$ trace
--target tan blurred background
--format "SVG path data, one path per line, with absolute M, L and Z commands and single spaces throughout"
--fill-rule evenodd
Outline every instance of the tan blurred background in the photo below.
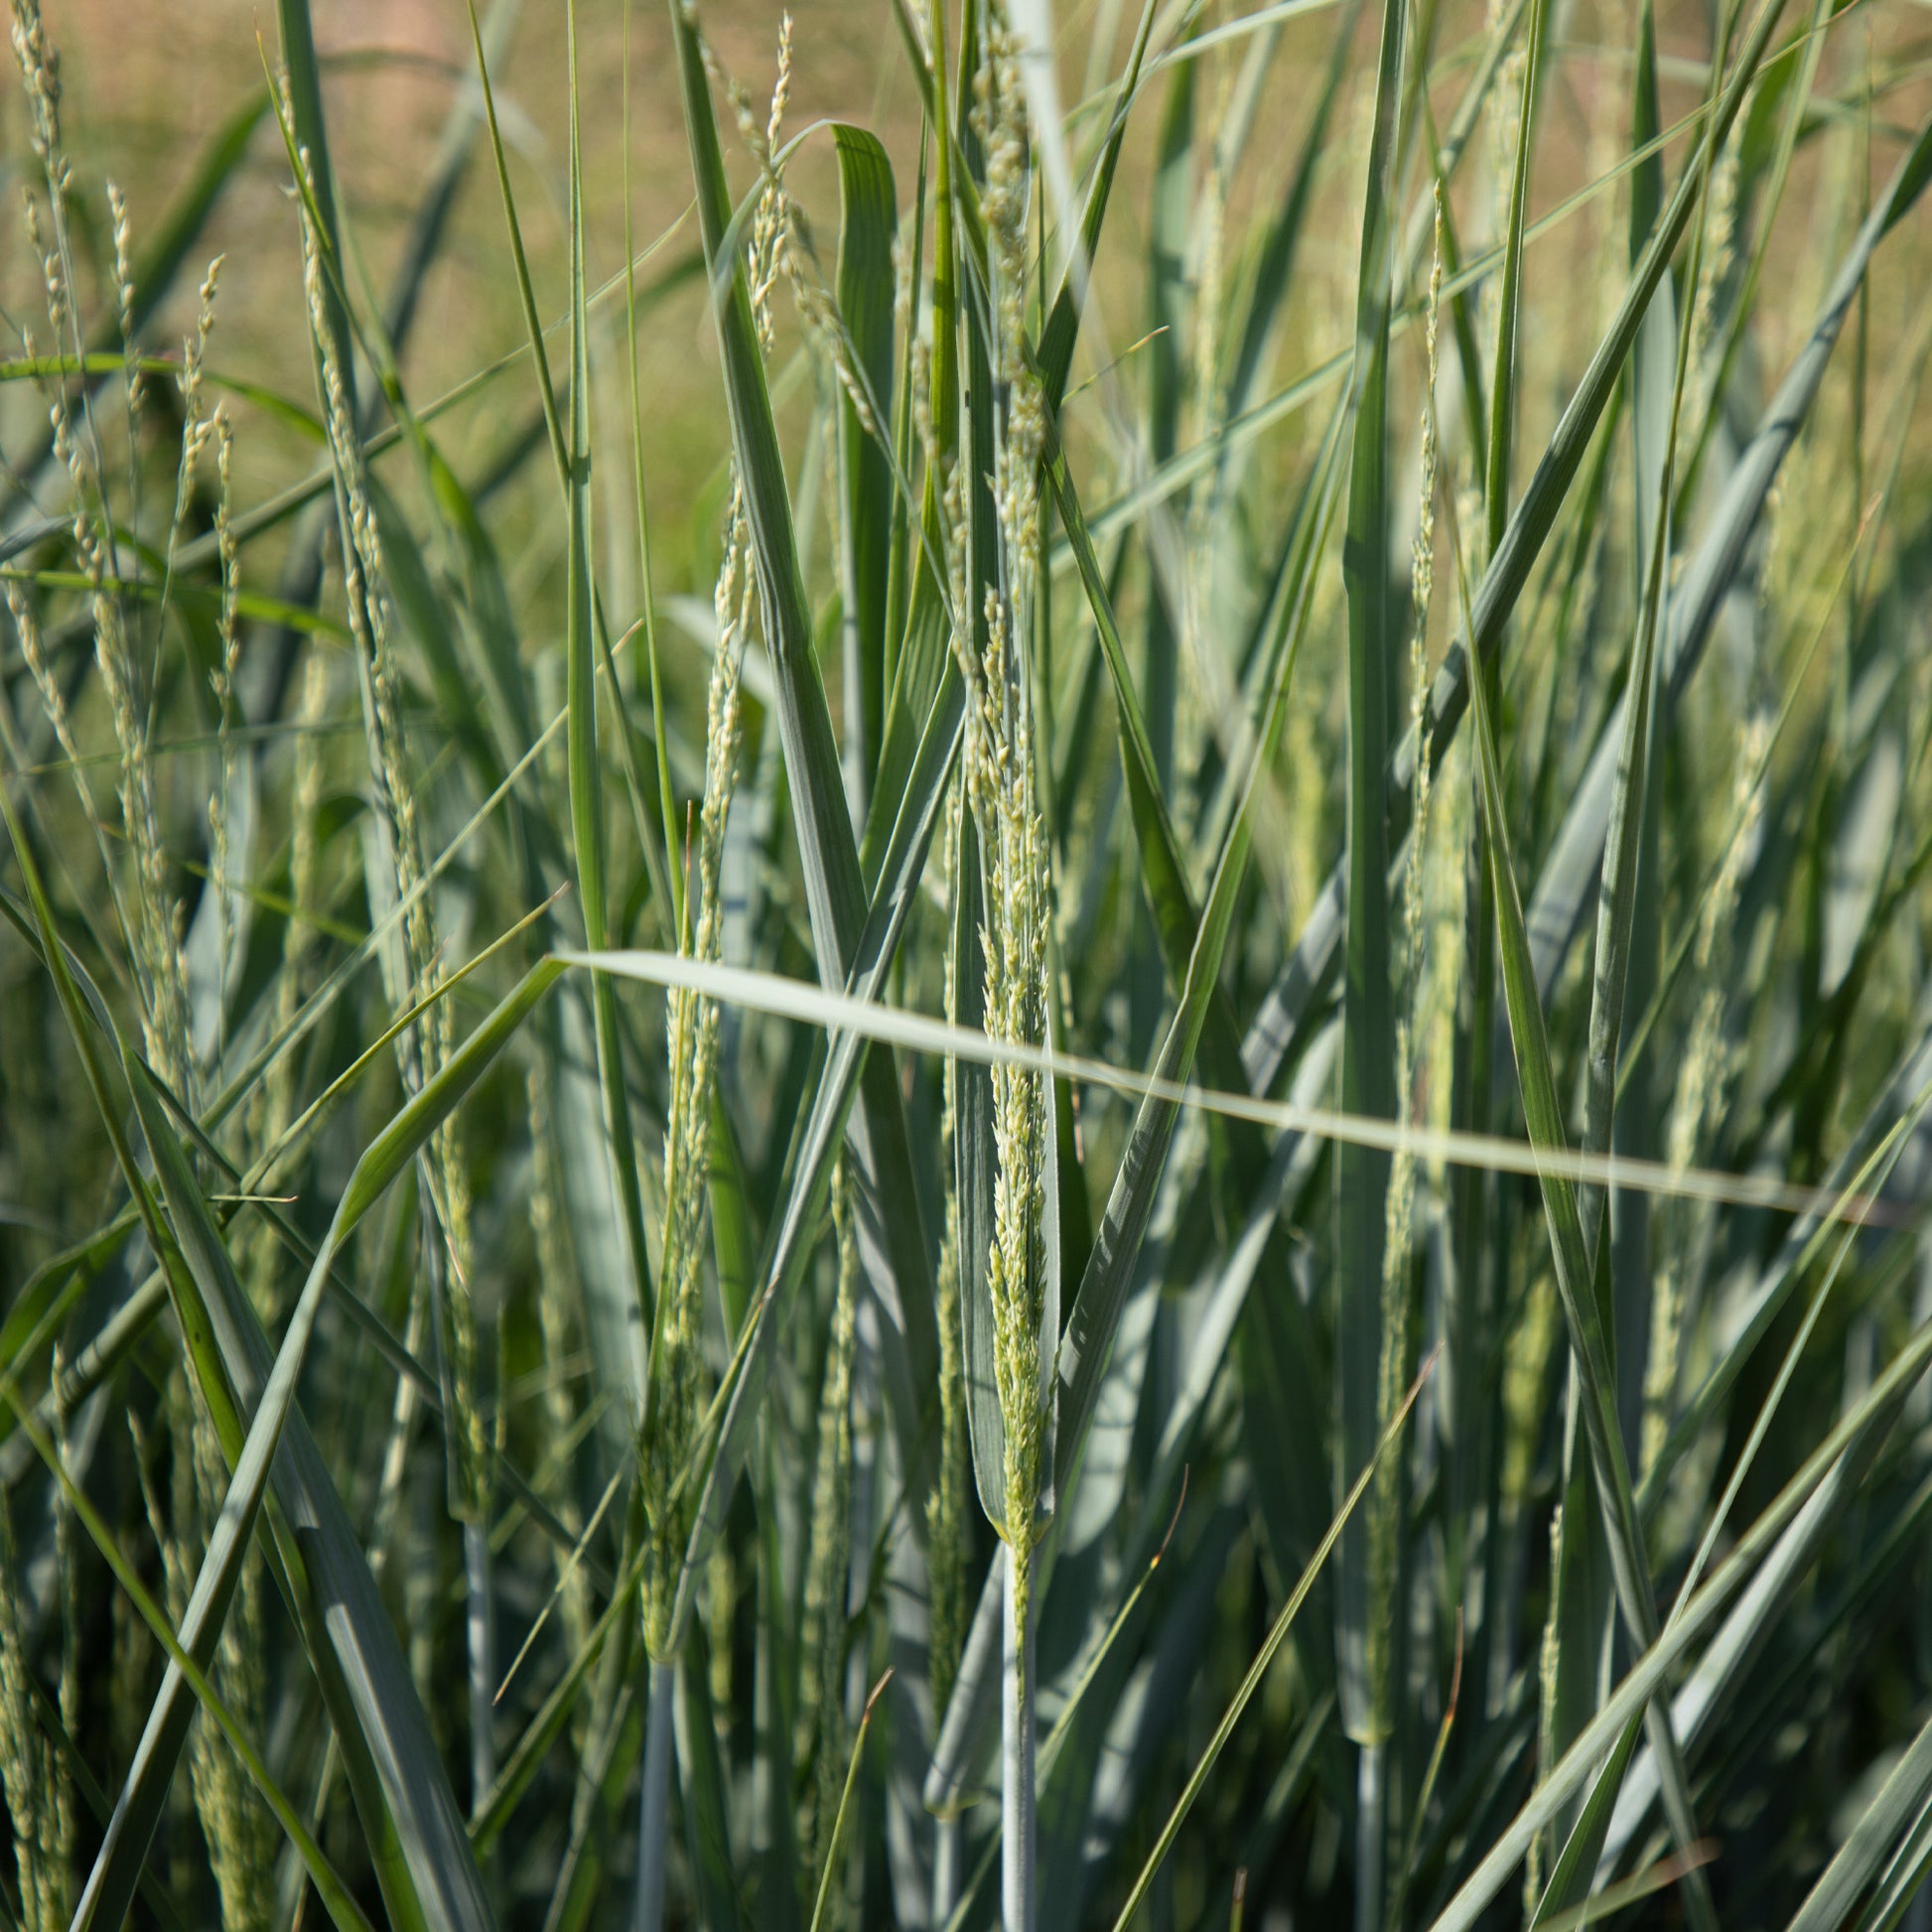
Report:
M 68 132 L 81 189 L 98 200 L 103 175 L 128 190 L 137 233 L 158 221 L 217 128 L 263 81 L 262 47 L 276 55 L 274 0 L 44 0 L 49 29 L 62 51 Z M 333 153 L 355 240 L 375 288 L 383 291 L 473 57 L 464 0 L 313 0 L 317 39 L 326 59 Z M 621 267 L 626 158 L 638 246 L 663 233 L 688 207 L 688 162 L 662 0 L 636 0 L 631 16 L 631 141 L 623 148 L 624 8 L 619 0 L 582 0 L 580 61 L 594 284 Z M 226 253 L 212 364 L 313 402 L 294 210 L 278 134 L 265 123 L 192 256 Z M 691 542 L 724 444 L 713 345 L 696 287 L 688 281 L 647 313 L 639 333 L 653 522 L 672 581 L 700 576 L 705 539 Z M 418 407 L 523 341 L 496 184 L 480 136 L 404 362 Z M 795 0 L 790 130 L 833 116 L 872 125 L 894 154 L 901 207 L 910 202 L 920 136 L 917 104 L 891 0 Z M 525 0 L 494 72 L 538 300 L 546 321 L 562 316 L 566 294 L 565 174 L 566 68 L 563 0 Z M 1362 7 L 1352 74 L 1335 116 L 1276 374 L 1289 379 L 1346 342 L 1377 10 Z M 1635 10 L 1626 0 L 1578 0 L 1558 10 L 1565 53 L 1544 108 L 1534 202 L 1544 209 L 1619 157 Z M 1531 254 L 1529 353 L 1574 374 L 1622 246 L 1622 194 L 1603 196 Z M 1227 213 L 1231 274 L 1249 210 L 1280 197 L 1339 15 L 1322 8 L 1287 23 Z M 1154 84 L 1137 112 L 1103 252 L 1099 296 L 1106 340 L 1117 354 L 1144 332 L 1142 248 L 1162 85 Z M 485 469 L 536 401 L 527 371 L 517 370 L 439 422 L 443 445 L 467 477 Z M 1121 0 L 1071 0 L 1057 7 L 1065 98 L 1117 68 L 1136 7 Z M 761 106 L 770 84 L 781 9 L 767 0 L 708 0 L 703 17 L 720 53 Z M 1781 222 L 1779 247 L 1812 264 L 1838 250 L 1832 228 L 1859 195 L 1841 179 L 1824 194 L 1808 143 Z M 1892 0 L 1869 0 L 1832 32 L 1819 85 L 1844 92 L 1868 47 L 1909 50 L 1919 12 Z M 288 427 L 245 405 L 238 410 L 243 496 L 256 495 L 308 469 L 313 454 Z M 1438 37 L 1438 115 L 1452 107 L 1486 18 L 1480 0 L 1447 0 Z M 791 177 L 829 252 L 836 234 L 836 184 L 826 138 L 808 141 Z M 620 304 L 610 304 L 597 343 L 597 416 L 612 437 L 625 432 Z M 1237 41 L 1205 61 L 1196 90 L 1197 152 L 1203 149 L 1247 44 Z M 1896 161 L 1895 130 L 1923 109 L 1922 83 L 1882 100 L 1870 171 L 1881 182 Z M 1883 334 L 1910 302 L 1903 250 L 1894 246 L 1874 284 L 1874 327 Z M 1661 9 L 1666 57 L 1708 44 L 1702 0 L 1676 0 Z M 0 220 L 0 255 L 9 300 L 31 299 L 32 267 L 18 220 Z M 1482 233 L 1493 192 L 1484 153 L 1457 186 L 1465 232 Z M 1689 61 L 1665 61 L 1665 122 L 1694 105 L 1701 79 Z M 777 387 L 793 428 L 803 422 L 810 385 L 781 345 Z M 151 341 L 172 347 L 190 319 L 195 275 L 186 274 Z M 697 239 L 689 220 L 639 275 L 645 287 Z M 529 463 L 504 499 L 548 488 L 547 468 Z M 25 152 L 18 89 L 9 88 L 7 152 Z M 1538 310 L 1558 290 L 1564 338 L 1548 342 Z M 1528 436 L 1557 400 L 1553 385 L 1532 400 Z M 599 460 L 627 471 L 627 433 Z M 1784 323 L 1804 312 L 1781 298 L 1768 305 Z M 538 553 L 523 568 L 539 580 L 554 560 Z M 523 524 L 548 546 L 550 515 Z M 741 191 L 750 173 L 736 152 L 729 162 Z
M 203 0 L 189 7 L 114 0 L 46 0 L 46 22 L 62 54 L 67 135 L 82 189 L 98 198 L 102 176 L 127 190 L 138 241 L 159 220 L 222 123 L 263 82 L 262 48 L 277 54 L 273 0 Z M 463 0 L 315 0 L 315 32 L 324 61 L 333 160 L 371 284 L 384 293 L 460 88 L 475 66 Z M 295 212 L 279 134 L 265 122 L 190 259 L 225 254 L 211 362 L 312 403 Z M 523 340 L 499 198 L 485 140 L 480 133 L 404 359 L 410 395 L 419 407 Z M 539 306 L 547 322 L 562 317 L 567 294 L 566 61 L 562 0 L 525 0 L 492 73 Z M 790 129 L 823 117 L 864 120 L 890 142 L 907 195 L 916 163 L 918 111 L 887 0 L 797 0 Z M 681 515 L 721 450 L 710 329 L 690 281 L 649 311 L 639 332 L 654 512 L 661 496 L 673 556 Z M 630 179 L 633 229 L 640 249 L 680 219 L 690 197 L 683 125 L 661 0 L 643 0 L 633 9 Z M 588 0 L 580 9 L 580 70 L 594 286 L 623 264 L 623 8 L 610 0 Z M 465 474 L 487 462 L 536 401 L 527 372 L 518 370 L 440 422 L 438 435 Z M 756 0 L 707 8 L 706 21 L 723 56 L 761 104 L 771 82 L 780 9 Z M 306 469 L 312 454 L 288 429 L 243 406 L 238 413 L 242 493 L 260 492 Z M 836 182 L 822 138 L 802 154 L 794 180 L 835 237 Z M 606 305 L 598 403 L 604 413 L 623 406 L 620 302 Z M 190 321 L 197 274 L 184 274 L 152 342 L 170 352 Z M 692 217 L 638 274 L 642 289 L 697 242 Z M 17 222 L 3 222 L 9 288 L 27 264 Z M 25 148 L 17 91 L 7 88 L 10 153 Z

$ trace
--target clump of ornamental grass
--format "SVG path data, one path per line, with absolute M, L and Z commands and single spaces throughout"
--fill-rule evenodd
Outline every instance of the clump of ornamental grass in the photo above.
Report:
M 0 1915 L 41 1932 L 92 1891 L 189 1924 L 764 1924 L 1075 1929 L 1230 1922 L 1461 1932 L 1505 1913 L 1863 1929 L 1911 1923 L 1932 1790 L 1918 1600 L 1931 1487 L 1924 1278 L 1932 782 L 1923 189 L 1930 179 L 1911 43 L 1886 9 L 1650 8 L 1558 36 L 1535 3 L 1342 10 L 1102 6 L 1082 55 L 1043 55 L 1040 7 L 944 0 L 888 9 L 865 72 L 785 24 L 769 102 L 738 86 L 683 0 L 630 10 L 624 59 L 675 52 L 699 207 L 662 236 L 608 236 L 573 193 L 567 290 L 504 128 L 558 106 L 480 19 L 488 111 L 462 88 L 403 245 L 360 274 L 357 182 L 416 183 L 403 124 L 372 174 L 302 0 L 275 9 L 304 278 L 277 292 L 225 180 L 261 143 L 216 139 L 171 210 L 84 186 L 39 11 L 10 0 L 29 207 L 0 316 L 19 353 L 3 463 L 0 906 Z M 234 1489 L 201 1307 L 290 1403 L 208 1656 L 233 1742 L 203 1713 L 153 1753 L 162 1651 L 122 1587 L 102 1608 L 88 1536 L 182 1620 Z M 495 160 L 522 348 L 444 220 Z M 635 349 L 633 463 L 609 461 L 606 330 L 621 307 Z M 602 964 L 586 983 L 548 897 L 574 869 Z M 1618 784 L 1633 689 L 1654 690 L 1644 803 Z M 1327 1113 L 1347 1015 L 1355 1044 L 1375 1122 Z M 662 1155 L 661 1186 L 611 1186 L 617 1145 Z M 1386 1158 L 1386 1195 L 1338 1217 L 1336 1183 Z M 287 1614 L 254 1547 L 294 1529 Z M 53 1438 L 81 1504 L 69 1516 L 35 1451 Z M 1579 1462 L 1605 1414 L 1631 1467 Z M 573 111 L 578 183 L 612 129 Z M 338 1207 L 360 1218 L 293 1300 Z M 579 9 L 587 74 L 618 17 Z M 890 1011 L 826 1006 L 844 977 Z M 279 337 L 229 325 L 282 300 Z

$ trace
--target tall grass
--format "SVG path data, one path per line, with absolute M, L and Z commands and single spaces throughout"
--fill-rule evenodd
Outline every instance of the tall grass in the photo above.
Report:
M 376 285 L 328 136 L 335 85 L 304 0 L 279 0 L 263 95 L 220 131 L 171 212 L 98 180 L 63 125 L 61 66 L 36 0 L 13 0 L 25 195 L 5 319 L 0 1010 L 0 1924 L 639 1928 L 1678 1924 L 1876 1929 L 1932 1923 L 1932 445 L 1925 430 L 1928 98 L 1923 37 L 1887 0 L 1587 6 L 881 0 L 875 57 L 918 126 L 807 118 L 815 24 L 680 1 L 532 18 L 566 84 L 542 101 L 492 7 L 391 285 Z M 287 185 L 289 357 L 267 373 L 226 360 L 220 305 L 250 262 L 195 268 L 198 234 L 258 134 Z M 501 292 L 522 328 L 459 392 L 419 394 L 418 301 L 466 170 L 502 225 Z M 525 243 L 542 190 L 513 146 L 533 107 L 561 118 L 568 278 L 550 288 Z M 622 60 L 623 232 L 592 222 L 593 62 Z M 632 151 L 688 155 L 691 209 L 667 236 L 632 233 Z M 468 473 L 449 414 L 476 396 L 506 422 L 502 460 Z M 250 443 L 302 446 L 307 481 L 248 501 Z M 716 398 L 707 446 L 666 444 L 689 387 Z M 675 81 L 679 125 L 645 121 L 642 75 Z

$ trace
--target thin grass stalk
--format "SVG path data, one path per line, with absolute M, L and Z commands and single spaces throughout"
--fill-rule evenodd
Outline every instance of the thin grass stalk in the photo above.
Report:
M 992 416 L 991 531 L 974 533 L 973 554 L 993 561 L 998 580 L 981 584 L 975 613 L 963 557 L 954 564 L 954 609 L 961 623 L 952 643 L 967 693 L 963 781 L 979 835 L 986 899 L 981 931 L 986 1029 L 995 1038 L 1035 1047 L 1046 1039 L 1047 865 L 1036 784 L 1030 657 L 1039 549 L 1038 475 L 1046 433 L 1042 397 L 1025 348 L 1030 172 L 1018 47 L 996 7 L 978 24 L 972 128 L 984 158 L 983 209 L 988 248 L 990 363 L 998 398 Z M 1048 1396 L 1055 1378 L 1058 1314 L 1047 1293 L 1057 1257 L 1048 1253 L 1046 1166 L 1053 1158 L 1047 1084 L 1036 1070 L 1007 1063 L 991 1071 L 995 1157 L 993 1227 L 985 1264 L 1001 1441 L 1001 1532 L 1007 1545 L 1003 1605 L 1002 1728 L 1003 1911 L 1007 1932 L 1033 1932 L 1036 1902 L 1035 1872 L 1033 1562 L 1050 1456 Z M 972 490 L 976 517 L 986 500 Z
M 18 1901 L 25 1932 L 59 1932 L 67 1923 L 70 1906 L 71 1789 L 35 1711 L 35 1664 L 21 1610 L 31 1601 L 16 1549 L 10 1501 L 0 1492 L 0 1788 L 4 1793 L 10 1822 Z
M 941 1171 L 944 1199 L 942 1242 L 935 1282 L 935 1311 L 939 1340 L 940 1454 L 937 1478 L 927 1505 L 928 1645 L 927 1664 L 935 1736 L 945 1720 L 957 1679 L 970 1611 L 966 1602 L 967 1512 L 971 1462 L 961 1319 L 960 1219 L 954 1154 L 955 1066 L 950 1056 L 942 1062 Z M 945 1925 L 955 1909 L 965 1875 L 964 1820 L 954 1811 L 935 1820 L 931 1914 L 934 1924 Z M 944 877 L 956 883 L 964 801 L 958 786 L 950 790 L 944 839 Z M 955 947 L 944 946 L 945 1018 L 955 1025 L 959 1011 Z
M 1355 402 L 1343 570 L 1347 613 L 1346 924 L 1340 1085 L 1342 1109 L 1392 1120 L 1396 1117 L 1387 813 L 1384 801 L 1391 686 L 1396 673 L 1396 644 L 1388 575 L 1389 524 L 1387 389 L 1396 180 L 1409 23 L 1407 0 L 1387 0 L 1383 10 L 1363 204 L 1350 385 Z M 1386 1851 L 1389 1714 L 1386 1621 L 1378 1615 L 1367 1525 L 1351 1525 L 1344 1536 L 1338 1587 L 1337 1657 L 1344 1727 L 1358 1748 L 1354 1895 L 1356 1932 L 1380 1932 Z M 1337 1353 L 1341 1426 L 1336 1439 L 1338 1487 L 1349 1482 L 1372 1449 L 1381 1384 L 1389 1160 L 1364 1150 L 1343 1150 L 1336 1161 Z
M 815 1890 L 841 1781 L 847 1594 L 852 1553 L 853 1456 L 852 1408 L 859 1257 L 850 1164 L 843 1159 L 834 1173 L 832 1197 L 835 1234 L 836 1286 L 818 1414 L 816 1453 L 799 1646 L 800 1680 L 793 1752 L 796 1779 L 800 1787 L 799 1865 L 807 1890 Z
M 672 1798 L 673 1736 L 676 1662 L 671 1659 L 652 1659 L 649 1664 L 643 1767 L 638 1813 L 638 1875 L 633 1917 L 634 1932 L 659 1932 L 664 1920 L 670 1803 Z
M 1035 1776 L 1035 1621 L 1018 1562 L 1010 1560 L 1003 1570 L 1003 1632 L 1001 1711 L 1001 1913 L 1004 1932 L 1035 1932 L 1037 1923 L 1035 1866 L 1037 1850 Z

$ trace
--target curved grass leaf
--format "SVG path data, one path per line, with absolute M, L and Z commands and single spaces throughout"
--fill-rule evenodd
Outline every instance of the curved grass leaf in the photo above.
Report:
M 1932 1800 L 1932 1723 L 1928 1721 L 1862 1815 L 1791 1922 L 1789 1932 L 1834 1932 L 1850 1918 L 1855 1905 L 1890 1854 L 1905 1840 L 1917 1836 L 1922 1812 Z

